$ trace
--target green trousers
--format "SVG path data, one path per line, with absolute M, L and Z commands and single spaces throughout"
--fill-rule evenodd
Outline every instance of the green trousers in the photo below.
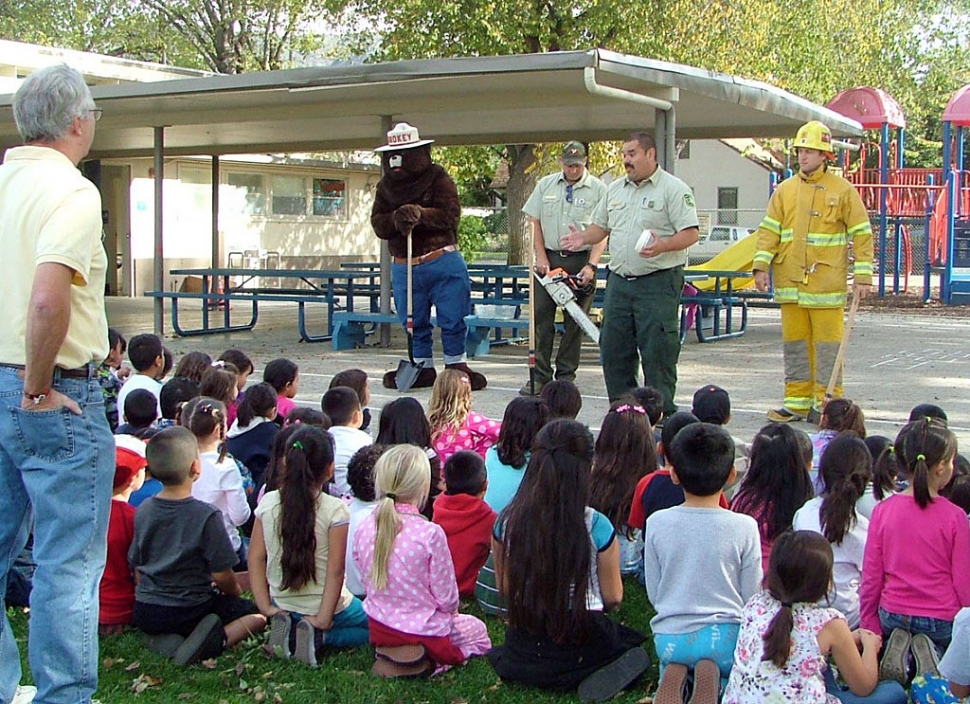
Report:
M 638 367 L 642 369 L 644 385 L 653 387 L 664 395 L 664 416 L 668 416 L 677 411 L 674 401 L 677 379 L 677 366 L 680 350 L 679 323 L 679 307 L 684 282 L 683 267 L 675 267 L 630 280 L 611 273 L 608 279 L 604 307 L 604 316 L 600 341 L 602 366 L 609 399 L 614 401 L 633 388 L 638 387 Z
M 552 366 L 552 353 L 555 337 L 555 323 L 556 305 L 543 286 L 535 281 L 536 349 L 535 382 L 537 391 L 554 378 L 574 381 L 579 364 L 584 333 L 568 313 L 564 313 L 564 333 L 560 341 L 555 360 L 555 371 Z M 550 269 L 561 268 L 570 274 L 576 275 L 589 261 L 589 252 L 577 252 L 574 256 L 562 257 L 557 251 L 545 250 L 550 263 Z M 577 301 L 584 311 L 588 313 L 593 300 L 593 291 L 587 294 L 576 291 Z

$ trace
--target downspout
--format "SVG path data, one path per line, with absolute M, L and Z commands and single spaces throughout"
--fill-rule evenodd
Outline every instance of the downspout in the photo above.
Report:
M 584 83 L 588 92 L 594 95 L 644 104 L 666 112 L 671 110 L 673 106 L 669 101 L 644 95 L 623 89 L 598 84 L 595 77 L 595 68 L 587 65 L 584 69 Z

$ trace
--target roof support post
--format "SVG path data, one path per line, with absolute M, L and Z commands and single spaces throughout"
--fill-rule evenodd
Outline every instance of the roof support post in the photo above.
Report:
M 673 174 L 676 155 L 676 121 L 674 109 L 672 105 L 669 110 L 655 109 L 655 140 L 657 152 L 657 163 L 667 172 Z
M 153 290 L 162 291 L 164 287 L 163 216 L 164 148 L 164 126 L 155 126 L 154 131 L 154 247 L 153 272 Z M 154 333 L 161 337 L 164 333 L 164 299 L 155 297 L 153 303 Z
M 391 259 L 387 241 L 381 239 L 380 252 L 380 313 L 389 315 L 391 311 Z M 380 327 L 380 343 L 382 347 L 389 347 L 391 338 L 391 325 L 383 322 Z M 392 115 L 381 115 L 381 128 L 382 132 L 380 138 L 382 143 L 392 128 Z M 382 177 L 384 176 L 382 167 Z
M 219 155 L 213 155 L 211 163 L 211 222 L 212 226 L 211 233 L 212 238 L 211 243 L 211 268 L 219 268 L 221 264 L 219 234 L 219 213 L 220 159 Z

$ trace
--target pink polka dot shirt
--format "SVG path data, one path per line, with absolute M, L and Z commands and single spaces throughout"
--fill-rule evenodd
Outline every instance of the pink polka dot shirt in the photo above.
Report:
M 378 591 L 371 580 L 371 574 L 377 528 L 375 511 L 365 519 L 354 536 L 353 558 L 361 574 L 367 593 L 363 605 L 368 617 L 400 632 L 423 636 L 447 636 L 451 633 L 454 617 L 458 610 L 459 594 L 451 555 L 443 528 L 422 516 L 416 507 L 405 503 L 395 504 L 403 525 L 394 543 L 388 562 L 388 578 L 386 588 Z
M 452 454 L 462 450 L 472 450 L 484 458 L 486 451 L 497 442 L 501 427 L 501 421 L 493 420 L 471 410 L 468 415 L 463 426 L 456 430 L 447 430 L 434 437 L 433 448 L 437 453 L 442 466 Z

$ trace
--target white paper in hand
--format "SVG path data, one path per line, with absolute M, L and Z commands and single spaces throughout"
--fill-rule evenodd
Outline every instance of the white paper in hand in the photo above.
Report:
M 642 252 L 647 247 L 654 243 L 655 237 L 650 229 L 644 229 L 641 234 L 637 242 L 636 247 L 638 253 Z

